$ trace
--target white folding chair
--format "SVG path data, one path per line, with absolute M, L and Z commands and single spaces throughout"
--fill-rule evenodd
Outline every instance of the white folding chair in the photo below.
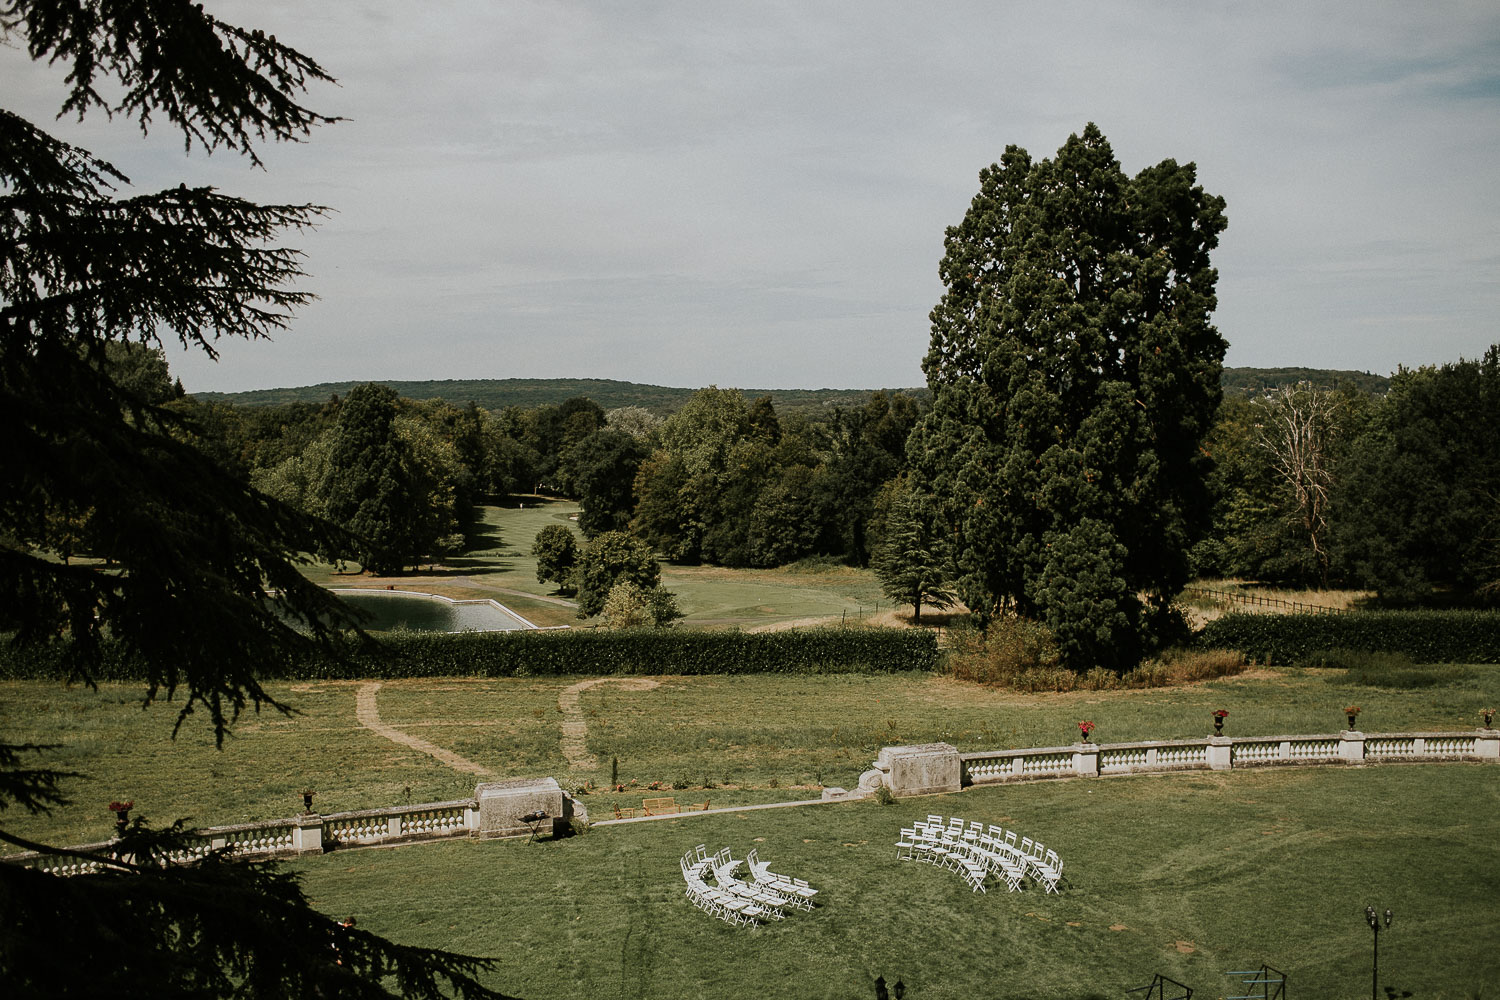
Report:
M 1058 885 L 1062 876 L 1063 862 L 1054 851 L 1048 849 L 1043 860 L 1037 865 L 1038 879 L 1042 884 L 1046 892 L 1059 893 Z
M 896 845 L 896 856 L 898 860 L 913 860 L 915 851 L 915 828 L 903 828 L 900 832 L 900 838 Z

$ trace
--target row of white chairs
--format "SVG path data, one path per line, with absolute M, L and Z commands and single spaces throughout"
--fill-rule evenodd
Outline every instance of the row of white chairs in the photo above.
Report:
M 897 859 L 925 861 L 961 874 L 974 892 L 985 891 L 985 878 L 992 874 L 1002 879 L 1010 891 L 1020 891 L 1028 875 L 1047 892 L 1058 893 L 1063 873 L 1063 862 L 1055 852 L 1029 837 L 1018 838 L 1016 831 L 975 821 L 967 824 L 959 817 L 947 818 L 930 814 L 925 822 L 916 820 L 911 828 L 902 828 L 896 851 Z
M 812 909 L 812 901 L 818 892 L 802 880 L 769 873 L 769 862 L 759 862 L 755 850 L 748 857 L 751 882 L 736 877 L 735 870 L 746 861 L 732 858 L 727 847 L 710 856 L 701 844 L 681 856 L 680 863 L 688 898 L 701 909 L 736 926 L 755 926 L 764 921 L 784 919 L 786 908 Z M 710 874 L 714 877 L 711 885 L 705 877 Z

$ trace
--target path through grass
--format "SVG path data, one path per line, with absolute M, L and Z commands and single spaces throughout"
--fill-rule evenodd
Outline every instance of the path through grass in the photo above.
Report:
M 1098 742 L 1203 736 L 1210 731 L 1214 708 L 1228 709 L 1227 733 L 1244 736 L 1332 732 L 1344 726 L 1343 705 L 1362 704 L 1361 724 L 1371 732 L 1473 729 L 1479 708 L 1500 701 L 1500 666 L 1476 666 L 1445 671 L 1443 684 L 1413 691 L 1357 686 L 1340 670 L 1275 669 L 1173 689 L 1031 695 L 988 689 L 918 673 L 892 675 L 659 677 L 659 687 L 641 692 L 603 683 L 564 697 L 579 678 L 434 679 L 383 681 L 376 700 L 381 723 L 444 749 L 501 777 L 555 776 L 568 787 L 595 785 L 585 802 L 596 817 L 612 813 L 613 804 L 638 806 L 650 783 L 671 784 L 681 800 L 726 805 L 816 797 L 819 784 L 852 787 L 883 745 L 947 741 L 965 751 L 1070 744 L 1080 718 L 1094 720 Z M 270 690 L 300 711 L 290 718 L 270 711 L 245 717 L 219 752 L 204 722 L 191 718 L 175 743 L 169 737 L 176 706 L 161 703 L 142 711 L 139 685 L 102 685 L 98 692 L 43 682 L 0 682 L 0 728 L 12 741 L 62 744 L 46 762 L 87 776 L 67 784 L 73 802 L 48 817 L 6 816 L 7 824 L 18 834 L 74 844 L 100 839 L 111 830 L 107 802 L 128 799 L 157 822 L 188 816 L 200 826 L 288 816 L 300 809 L 300 789 L 314 788 L 320 812 L 469 797 L 476 777 L 359 725 L 356 709 L 361 682 L 275 684 Z M 582 722 L 592 768 L 569 765 L 562 725 L 570 717 Z M 636 785 L 617 795 L 606 793 L 612 759 L 619 759 L 619 779 Z

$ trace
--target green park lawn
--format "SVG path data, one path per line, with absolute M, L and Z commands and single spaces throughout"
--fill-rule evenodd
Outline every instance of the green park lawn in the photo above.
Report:
M 307 577 L 327 587 L 394 587 L 444 595 L 455 599 L 490 598 L 501 602 L 539 626 L 580 625 L 574 606 L 555 591 L 555 585 L 536 581 L 536 561 L 530 554 L 532 542 L 543 526 L 559 523 L 572 525 L 577 503 L 528 497 L 509 500 L 505 506 L 488 505 L 480 508 L 481 520 L 464 554 L 398 577 L 378 577 L 358 572 L 358 567 L 315 564 L 305 570 Z M 676 594 L 686 625 L 772 626 L 815 619 L 860 621 L 891 606 L 871 571 L 810 561 L 787 567 L 759 570 L 663 564 L 662 585 Z
M 1362 704 L 1361 725 L 1370 732 L 1470 729 L 1478 722 L 1477 709 L 1500 701 L 1500 665 L 1445 668 L 1441 683 L 1412 691 L 1352 685 L 1343 671 L 1275 667 L 1199 684 L 1145 690 L 1028 694 L 978 686 L 927 673 L 816 676 L 768 675 L 661 677 L 657 688 L 632 692 L 606 680 L 580 693 L 578 707 L 596 768 L 573 767 L 562 752 L 559 697 L 577 678 L 449 678 L 384 681 L 375 698 L 382 722 L 469 759 L 499 777 L 554 776 L 569 787 L 595 784 L 585 801 L 597 818 L 618 804 L 638 806 L 649 783 L 673 784 L 681 799 L 726 805 L 816 797 L 815 785 L 852 787 L 883 745 L 947 741 L 964 751 L 1068 744 L 1076 738 L 1078 720 L 1092 719 L 1099 743 L 1200 736 L 1210 731 L 1212 710 L 1226 708 L 1229 735 L 1266 735 L 1332 732 L 1344 727 L 1343 705 Z M 283 817 L 300 809 L 300 789 L 312 787 L 323 812 L 468 797 L 476 779 L 360 726 L 355 711 L 359 680 L 273 684 L 267 690 L 296 710 L 288 716 L 269 709 L 244 715 L 219 751 L 203 716 L 190 716 L 175 741 L 170 734 L 179 704 L 161 701 L 143 709 L 141 685 L 103 683 L 97 691 L 49 682 L 0 681 L 0 729 L 11 741 L 60 744 L 47 758 L 52 766 L 85 774 L 67 785 L 75 802 L 47 818 L 5 817 L 17 833 L 73 842 L 97 840 L 109 833 L 108 801 L 130 799 L 157 821 L 188 817 L 201 826 Z M 611 759 L 618 759 L 619 781 L 638 783 L 619 796 L 607 793 Z
M 605 826 L 556 842 L 462 842 L 336 853 L 295 862 L 317 907 L 404 942 L 497 956 L 494 985 L 523 997 L 664 996 L 870 997 L 875 974 L 911 983 L 910 997 L 1117 997 L 1160 971 L 1212 997 L 1229 995 L 1221 973 L 1266 962 L 1291 973 L 1296 997 L 1357 997 L 1368 984 L 1369 933 L 1360 914 L 1366 902 L 1397 911 L 1381 945 L 1386 981 L 1421 997 L 1464 997 L 1500 981 L 1500 766 L 1440 764 L 1262 770 L 1077 780 L 988 788 L 882 806 L 869 802 L 745 811 Z M 561 750 L 559 696 L 576 678 L 432 679 L 383 682 L 376 696 L 382 722 L 487 767 L 496 777 L 554 775 L 569 786 L 596 785 L 582 800 L 596 821 L 656 793 L 722 807 L 817 797 L 816 784 L 852 786 L 882 745 L 944 740 L 969 750 L 1071 743 L 1080 718 L 1096 721 L 1098 741 L 1203 736 L 1220 706 L 1234 736 L 1331 732 L 1343 727 L 1342 706 L 1358 701 L 1368 732 L 1472 729 L 1478 708 L 1500 700 L 1500 666 L 1445 668 L 1439 683 L 1413 691 L 1355 685 L 1342 671 L 1277 668 L 1171 689 L 1032 695 L 980 687 L 929 674 L 661 677 L 653 690 L 626 690 L 607 680 L 578 697 L 594 768 L 572 768 Z M 270 690 L 299 712 L 246 715 L 220 751 L 196 715 L 171 739 L 175 704 L 140 705 L 140 686 L 0 682 L 0 728 L 11 741 L 59 743 L 45 763 L 82 774 L 64 785 L 73 801 L 47 817 L 7 814 L 6 828 L 22 836 L 72 844 L 101 840 L 110 833 L 109 801 L 129 798 L 152 821 L 221 824 L 292 815 L 311 786 L 320 812 L 469 797 L 477 779 L 361 726 L 354 715 L 359 682 L 275 683 Z M 892 859 L 898 828 L 931 812 L 999 823 L 1046 842 L 1064 857 L 1073 882 L 1062 895 L 970 894 L 953 874 Z M 681 895 L 676 857 L 697 843 L 761 855 L 824 890 L 820 909 L 753 932 L 733 929 L 692 908 Z M 607 794 L 611 757 L 632 789 Z M 653 793 L 650 781 L 688 786 Z
M 1236 995 L 1224 973 L 1268 964 L 1289 974 L 1288 997 L 1359 998 L 1368 989 L 1371 937 L 1361 912 L 1368 903 L 1396 914 L 1381 942 L 1382 983 L 1424 998 L 1468 999 L 1500 984 L 1500 790 L 1495 765 L 1424 765 L 1353 769 L 1317 768 L 1059 781 L 915 798 L 884 807 L 871 802 L 721 814 L 601 827 L 555 842 L 466 842 L 331 854 L 294 863 L 315 906 L 403 942 L 496 957 L 492 985 L 523 998 L 668 997 L 869 998 L 875 976 L 904 980 L 911 998 L 1117 998 L 1161 972 L 1211 998 Z M 893 858 L 898 829 L 931 812 L 1000 824 L 1044 841 L 1063 857 L 1069 879 L 1061 894 L 972 892 L 951 872 Z M 676 858 L 699 842 L 742 858 L 749 850 L 820 889 L 818 909 L 754 930 L 728 927 L 684 899 Z

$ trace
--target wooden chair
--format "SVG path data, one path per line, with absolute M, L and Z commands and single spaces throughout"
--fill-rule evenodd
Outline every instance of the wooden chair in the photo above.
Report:
M 642 807 L 644 816 L 652 816 L 677 814 L 679 810 L 674 798 L 670 797 L 652 798 L 643 799 Z

